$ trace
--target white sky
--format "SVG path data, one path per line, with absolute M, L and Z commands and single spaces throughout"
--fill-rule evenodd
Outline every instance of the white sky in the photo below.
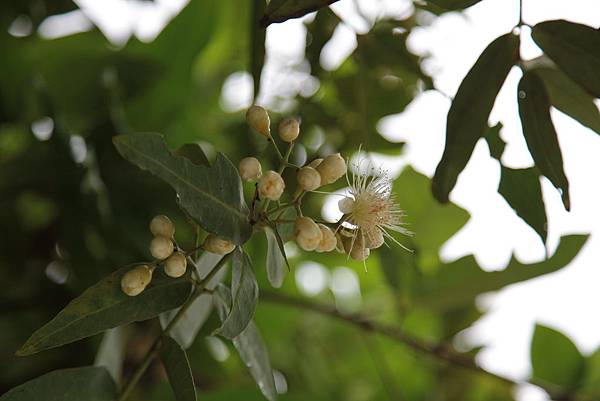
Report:
M 524 379 L 529 373 L 529 344 L 534 323 L 539 322 L 563 331 L 572 338 L 584 353 L 590 353 L 600 345 L 600 320 L 596 317 L 600 300 L 598 263 L 600 256 L 600 215 L 597 211 L 600 200 L 596 174 L 600 169 L 600 137 L 560 112 L 554 111 L 552 117 L 557 129 L 571 189 L 572 212 L 564 212 L 558 193 L 546 179 L 542 183 L 549 221 L 549 251 L 554 252 L 560 236 L 572 233 L 592 233 L 588 243 L 571 265 L 557 273 L 507 288 L 494 295 L 484 297 L 479 304 L 489 312 L 462 337 L 470 343 L 486 345 L 478 361 L 489 370 L 516 379 Z M 486 145 L 481 141 L 451 195 L 451 200 L 470 211 L 472 220 L 444 246 L 440 253 L 445 260 L 452 260 L 473 252 L 484 269 L 502 269 L 513 251 L 521 261 L 529 263 L 543 259 L 545 250 L 533 230 L 520 220 L 496 191 L 499 183 L 499 164 L 490 158 Z M 453 96 L 465 74 L 489 42 L 512 29 L 518 19 L 518 0 L 485 0 L 462 13 L 449 13 L 436 19 L 432 25 L 416 29 L 409 38 L 409 47 L 417 54 L 432 54 L 426 66 L 441 91 Z M 54 37 L 89 28 L 89 17 L 114 43 L 124 43 L 132 33 L 144 40 L 152 40 L 187 1 L 157 0 L 153 3 L 118 0 L 75 0 L 84 9 L 55 17 L 39 30 L 46 36 Z M 382 119 L 379 128 L 382 135 L 407 142 L 406 154 L 389 165 L 394 172 L 407 163 L 431 177 L 443 151 L 445 120 L 450 101 L 438 92 L 430 91 L 418 95 L 405 112 Z M 276 102 L 274 94 L 292 95 L 298 93 L 308 95 L 317 89 L 318 82 L 309 76 L 308 66 L 294 67 L 303 58 L 305 29 L 301 19 L 271 26 L 267 33 L 267 64 L 263 72 L 263 88 L 258 101 L 280 110 L 292 106 L 289 102 Z M 370 25 L 357 11 L 370 19 L 386 14 L 401 16 L 413 10 L 408 0 L 342 0 L 331 7 L 346 22 L 339 27 L 321 55 L 321 63 L 325 69 L 334 70 L 352 51 L 356 43 L 355 34 L 367 31 Z M 532 165 L 522 134 L 517 112 L 516 87 L 521 73 L 515 69 L 510 74 L 498 97 L 490 121 L 504 123 L 502 137 L 508 143 L 502 161 L 509 167 L 526 167 Z M 600 7 L 595 0 L 524 0 L 524 21 L 532 25 L 543 20 L 561 18 L 598 27 L 600 20 Z M 248 107 L 251 97 L 251 78 L 245 73 L 237 73 L 224 84 L 223 108 L 229 112 Z M 523 401 L 546 400 L 544 393 L 530 386 L 518 390 L 518 398 Z M 525 31 L 522 52 L 524 58 L 533 58 L 542 54 Z M 351 281 L 346 270 L 340 270 L 337 275 Z M 332 289 L 339 285 L 332 281 Z

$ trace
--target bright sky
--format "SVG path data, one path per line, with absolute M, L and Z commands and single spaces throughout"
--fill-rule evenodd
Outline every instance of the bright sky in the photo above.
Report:
M 600 299 L 598 262 L 600 258 L 600 194 L 596 174 L 600 169 L 600 137 L 560 112 L 554 111 L 552 117 L 557 129 L 571 189 L 572 212 L 568 213 L 563 209 L 558 193 L 545 178 L 542 183 L 549 221 L 549 251 L 553 252 L 561 235 L 573 233 L 592 233 L 588 243 L 571 265 L 557 273 L 521 284 L 511 286 L 498 293 L 479 300 L 480 306 L 490 312 L 461 338 L 474 345 L 486 345 L 478 361 L 489 370 L 516 379 L 524 379 L 529 373 L 528 349 L 534 323 L 539 322 L 563 331 L 572 338 L 584 353 L 590 353 L 600 345 L 600 320 L 596 317 Z M 441 256 L 448 261 L 473 252 L 484 269 L 503 269 L 513 252 L 521 261 L 530 263 L 544 258 L 544 248 L 534 231 L 519 219 L 496 191 L 499 183 L 499 164 L 489 157 L 487 146 L 481 140 L 451 195 L 451 200 L 471 212 L 471 221 L 442 247 Z M 489 42 L 512 29 L 518 19 L 518 0 L 485 0 L 462 13 L 447 13 L 425 28 L 416 29 L 409 38 L 409 46 L 416 54 L 431 54 L 426 66 L 441 91 L 453 96 L 465 74 Z M 153 3 L 118 0 L 76 0 L 83 10 L 52 18 L 42 27 L 41 34 L 51 37 L 89 28 L 92 19 L 114 43 L 123 43 L 133 33 L 143 40 L 152 40 L 187 1 L 157 0 Z M 394 172 L 407 163 L 431 177 L 442 154 L 449 100 L 438 92 L 429 91 L 419 95 L 403 113 L 385 118 L 378 127 L 382 135 L 407 142 L 406 154 L 398 160 L 380 159 Z M 309 94 L 317 89 L 318 82 L 309 76 L 307 67 L 294 66 L 303 58 L 305 29 L 301 19 L 271 26 L 267 34 L 267 64 L 263 72 L 264 87 L 258 101 L 277 109 L 289 107 L 289 103 L 274 103 L 274 94 Z M 321 63 L 325 69 L 335 69 L 352 51 L 356 43 L 355 34 L 367 31 L 370 24 L 357 12 L 357 3 L 362 14 L 370 20 L 382 15 L 402 15 L 413 10 L 408 0 L 342 0 L 331 7 L 346 22 L 339 27 L 321 55 Z M 516 102 L 516 87 L 521 73 L 514 68 L 500 93 L 490 119 L 492 123 L 500 121 L 505 125 L 501 135 L 508 144 L 502 161 L 509 167 L 529 167 L 532 162 L 522 137 Z M 599 28 L 600 8 L 595 0 L 524 0 L 524 21 L 532 25 L 543 20 L 561 18 Z M 322 287 L 331 279 L 330 288 L 342 297 L 359 290 L 350 269 L 337 268 L 330 277 L 311 264 L 295 275 L 299 285 L 310 280 Z M 225 82 L 222 101 L 224 110 L 233 111 L 246 108 L 251 100 L 251 80 L 247 73 L 236 73 Z M 542 392 L 531 386 L 525 386 L 517 392 L 521 401 L 547 400 Z M 542 54 L 525 30 L 522 53 L 525 58 L 533 58 Z

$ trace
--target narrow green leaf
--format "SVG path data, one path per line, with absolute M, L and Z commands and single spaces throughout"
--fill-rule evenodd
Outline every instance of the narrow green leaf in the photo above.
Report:
M 231 310 L 221 327 L 215 331 L 215 333 L 231 339 L 239 335 L 247 326 L 253 317 L 258 299 L 258 286 L 250 260 L 247 254 L 238 248 L 234 251 L 232 265 L 232 284 L 231 282 L 233 300 Z
M 539 77 L 533 72 L 526 72 L 521 79 L 518 86 L 518 95 L 519 113 L 526 142 L 533 159 L 540 172 L 549 179 L 556 188 L 560 189 L 563 203 L 566 209 L 570 210 L 569 184 L 563 169 L 563 160 L 557 136 L 550 115 L 550 102 L 543 83 Z
M 266 348 L 258 329 L 253 321 L 250 321 L 246 328 L 237 336 L 232 339 L 233 343 L 239 354 L 241 359 L 248 368 L 251 374 L 264 396 L 270 401 L 275 401 L 277 397 L 273 373 Z M 220 283 L 214 293 L 213 298 L 217 310 L 221 320 L 224 321 L 229 316 L 232 303 L 231 291 Z
M 252 16 L 253 24 L 251 24 L 251 73 L 253 80 L 253 96 L 255 100 L 259 96 L 261 75 L 265 59 L 265 49 L 266 29 L 260 25 L 260 20 L 265 11 L 266 5 L 266 0 L 252 0 Z
M 491 156 L 497 160 L 500 161 L 507 143 L 500 137 L 500 132 L 503 126 L 500 122 L 493 126 L 494 127 L 489 127 L 485 135 L 485 139 L 488 145 Z
M 206 167 L 210 167 L 210 163 L 206 155 L 199 144 L 195 143 L 189 143 L 181 146 L 174 152 L 175 155 L 180 156 L 186 158 L 196 165 L 201 165 Z
M 264 231 L 267 239 L 267 253 L 266 257 L 267 271 L 267 276 L 269 281 L 273 287 L 280 288 L 289 269 L 289 265 L 285 254 L 284 245 L 282 240 L 275 228 L 265 227 Z
M 163 336 L 161 340 L 160 355 L 172 388 L 174 392 L 176 401 L 196 401 L 196 391 L 190 366 L 186 353 L 175 340 L 168 336 Z
M 94 362 L 94 366 L 103 366 L 109 373 L 115 382 L 119 387 L 121 378 L 123 360 L 124 360 L 125 335 L 123 327 L 119 326 L 109 330 L 105 333 L 101 343 Z
M 283 22 L 289 19 L 298 18 L 338 1 L 339 0 L 271 0 L 266 8 L 265 13 L 261 20 L 261 26 L 267 26 L 272 23 Z
M 121 156 L 145 170 L 148 170 L 171 185 L 179 195 L 179 203 L 194 220 L 206 230 L 219 236 L 233 241 L 237 244 L 242 244 L 250 237 L 251 227 L 248 220 L 248 209 L 243 197 L 241 181 L 237 170 L 227 158 L 220 153 L 211 167 L 193 164 L 187 158 L 174 156 L 167 147 L 162 136 L 158 134 L 142 133 L 143 134 L 121 135 L 112 139 Z
M 595 97 L 600 97 L 600 51 L 600 30 L 585 25 L 562 20 L 553 20 L 540 23 L 533 27 L 532 36 L 535 41 L 554 62 L 572 79 L 579 84 Z
M 542 80 L 546 89 L 552 105 L 562 112 L 570 116 L 585 126 L 600 134 L 600 112 L 594 102 L 594 98 L 586 92 L 561 71 L 551 67 L 540 67 L 533 70 Z
M 573 342 L 563 334 L 555 330 L 538 324 L 535 328 L 531 344 L 531 350 L 532 378 L 543 383 L 551 383 L 562 387 L 567 390 L 576 388 L 579 383 L 582 379 L 585 371 L 585 360 Z
M 169 335 L 174 339 L 185 349 L 189 348 L 193 343 L 198 333 L 210 315 L 212 308 L 212 297 L 208 294 L 201 294 L 187 309 L 172 329 L 170 330 Z M 223 256 L 205 252 L 200 257 L 196 263 L 198 276 L 203 279 Z M 178 312 L 179 308 L 162 313 L 159 317 L 161 325 L 163 329 L 169 324 L 172 319 Z M 225 269 L 221 269 L 206 285 L 206 288 L 213 289 L 217 284 L 221 282 L 225 274 Z
M 0 397 L 0 401 L 83 401 L 114 401 L 117 396 L 117 390 L 115 385 L 106 369 L 102 367 L 81 367 L 75 368 L 58 370 L 45 374 L 16 387 L 6 393 Z
M 497 95 L 510 70 L 518 57 L 519 38 L 510 33 L 497 38 L 486 48 L 463 80 L 451 105 L 447 118 L 445 149 L 441 160 L 437 167 L 432 185 L 434 196 L 442 203 L 447 202 L 449 194 L 454 186 L 459 175 L 466 165 L 478 140 L 484 135 L 488 124 L 488 118 L 494 104 Z
M 514 169 L 503 166 L 501 168 L 501 178 L 498 191 L 523 221 L 536 231 L 545 244 L 547 235 L 547 220 L 538 172 L 536 168 Z
M 134 297 L 124 294 L 120 286 L 121 278 L 132 267 L 126 267 L 116 271 L 106 278 L 86 290 L 78 297 L 73 300 L 53 319 L 35 332 L 17 352 L 19 356 L 28 355 L 69 343 L 97 334 L 111 328 L 137 321 L 153 318 L 163 312 L 181 306 L 187 299 L 191 293 L 192 285 L 188 274 L 177 279 L 170 278 L 160 270 L 155 270 L 153 280 L 142 293 Z

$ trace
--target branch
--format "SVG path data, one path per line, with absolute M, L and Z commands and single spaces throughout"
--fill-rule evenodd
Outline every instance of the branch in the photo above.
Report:
M 364 331 L 383 335 L 407 346 L 415 350 L 432 356 L 437 359 L 487 376 L 511 386 L 515 386 L 528 383 L 542 388 L 556 401 L 568 400 L 573 401 L 577 400 L 584 401 L 595 399 L 591 395 L 585 394 L 568 392 L 550 383 L 541 383 L 534 380 L 518 382 L 495 374 L 482 368 L 468 355 L 457 351 L 448 344 L 441 344 L 425 341 L 406 333 L 400 329 L 391 325 L 374 321 L 360 314 L 353 314 L 340 312 L 333 306 L 274 292 L 261 291 L 261 298 L 266 301 L 277 304 L 292 306 L 335 318 L 350 324 Z

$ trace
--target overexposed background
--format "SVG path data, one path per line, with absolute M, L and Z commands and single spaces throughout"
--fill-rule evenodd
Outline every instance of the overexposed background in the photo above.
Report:
M 528 350 L 534 323 L 539 322 L 562 331 L 573 339 L 583 353 L 590 353 L 600 345 L 600 323 L 596 316 L 600 300 L 598 263 L 600 256 L 600 215 L 597 211 L 600 197 L 596 174 L 600 169 L 600 138 L 596 134 L 555 109 L 551 115 L 557 128 L 571 190 L 572 211 L 568 213 L 564 210 L 558 193 L 546 179 L 541 179 L 549 222 L 548 250 L 550 254 L 556 249 L 560 236 L 572 233 L 591 233 L 591 238 L 572 264 L 559 272 L 521 284 L 513 285 L 495 294 L 478 299 L 481 309 L 489 311 L 474 327 L 461 334 L 461 343 L 485 346 L 478 360 L 488 370 L 515 379 L 525 379 L 530 371 Z M 439 90 L 420 93 L 403 113 L 383 118 L 379 125 L 380 134 L 407 143 L 405 154 L 396 160 L 374 156 L 391 171 L 397 173 L 407 163 L 431 177 L 443 151 L 446 115 L 451 101 L 443 94 L 454 95 L 463 77 L 489 42 L 512 29 L 518 20 L 518 0 L 485 0 L 461 13 L 447 13 L 422 28 L 415 29 L 407 43 L 414 53 L 430 56 L 424 66 Z M 443 246 L 441 255 L 444 260 L 451 260 L 473 252 L 483 268 L 490 270 L 503 269 L 513 252 L 519 260 L 529 263 L 544 259 L 545 250 L 536 233 L 517 217 L 497 191 L 500 175 L 499 164 L 489 156 L 487 146 L 481 140 L 451 195 L 451 200 L 469 211 L 472 215 L 469 223 Z M 157 0 L 150 2 L 119 0 L 76 0 L 81 10 L 49 18 L 38 28 L 41 35 L 52 38 L 90 29 L 95 23 L 115 45 L 123 45 L 132 34 L 144 41 L 151 41 L 171 18 L 186 4 L 188 0 Z M 273 25 L 267 29 L 267 60 L 263 73 L 263 86 L 257 102 L 280 111 L 293 104 L 274 100 L 278 97 L 291 97 L 297 93 L 309 95 L 318 89 L 318 82 L 303 65 L 305 33 L 304 21 L 315 17 L 310 15 L 301 19 Z M 341 0 L 331 7 L 343 21 L 321 53 L 321 65 L 328 70 L 335 70 L 354 49 L 357 34 L 365 33 L 376 20 L 384 16 L 402 16 L 412 13 L 412 2 L 407 0 Z M 504 125 L 501 136 L 508 143 L 502 161 L 509 167 L 527 167 L 533 164 L 523 139 L 517 109 L 516 88 L 521 72 L 513 68 L 501 91 L 490 118 L 492 124 L 500 120 Z M 600 10 L 597 0 L 524 0 L 523 19 L 531 25 L 544 20 L 561 18 L 599 28 Z M 359 292 L 359 282 L 350 269 L 337 268 L 329 277 L 315 265 L 308 265 L 296 272 L 297 284 L 308 293 L 317 293 L 328 285 L 337 297 Z M 233 112 L 249 107 L 252 97 L 252 81 L 249 73 L 239 72 L 229 77 L 224 84 L 221 104 L 224 111 Z M 522 35 L 522 56 L 528 60 L 542 54 L 532 40 L 526 27 Z M 518 390 L 518 399 L 528 401 L 546 400 L 544 393 L 532 386 L 524 386 Z M 11 28 L 19 36 L 26 27 L 17 25 Z

